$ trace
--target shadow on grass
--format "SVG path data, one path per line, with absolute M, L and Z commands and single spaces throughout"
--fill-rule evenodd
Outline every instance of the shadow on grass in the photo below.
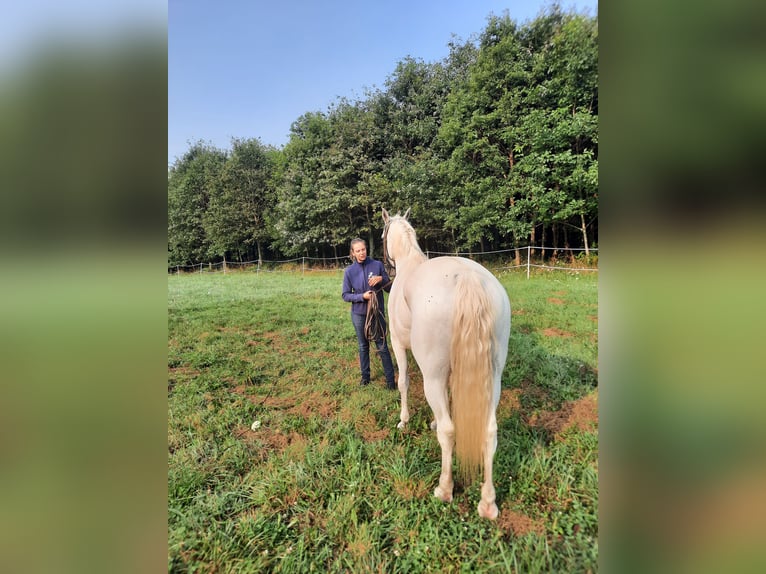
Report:
M 543 453 L 570 430 L 591 432 L 597 430 L 597 401 L 598 371 L 591 365 L 566 355 L 553 353 L 544 345 L 538 333 L 513 332 L 509 344 L 509 353 L 503 376 L 501 398 L 497 413 L 498 425 L 498 444 L 494 464 L 498 506 L 502 509 L 518 504 L 519 488 L 510 486 L 512 481 L 524 480 L 531 467 L 543 467 L 547 462 Z M 550 501 L 540 500 L 542 506 L 548 506 Z M 530 480 L 529 489 L 535 488 Z

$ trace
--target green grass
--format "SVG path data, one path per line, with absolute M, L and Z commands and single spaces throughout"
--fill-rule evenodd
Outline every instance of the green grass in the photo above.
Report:
M 373 385 L 359 389 L 356 342 L 347 304 L 340 299 L 342 272 L 323 273 L 193 274 L 168 277 L 168 569 L 172 572 L 584 572 L 597 570 L 598 440 L 593 420 L 597 394 L 597 278 L 589 274 L 555 273 L 535 274 L 529 281 L 521 272 L 501 276 L 513 306 L 512 332 L 498 417 L 499 431 L 494 473 L 500 517 L 495 523 L 478 518 L 479 482 L 457 486 L 452 504 L 444 504 L 431 495 L 440 471 L 440 449 L 428 426 L 432 416 L 422 394 L 422 379 L 412 361 L 411 420 L 406 431 L 398 431 L 399 394 L 385 390 L 380 360 L 371 357 Z

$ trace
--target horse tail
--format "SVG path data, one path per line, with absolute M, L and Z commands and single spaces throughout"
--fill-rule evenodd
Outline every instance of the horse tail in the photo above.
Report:
M 455 453 L 459 464 L 458 468 L 459 476 L 465 484 L 469 484 L 474 476 L 482 469 L 493 386 L 492 358 L 493 334 L 492 307 L 485 288 L 478 274 L 470 271 L 458 275 L 455 294 L 450 356 L 450 374 L 449 383 L 452 400 L 451 414 L 455 430 Z

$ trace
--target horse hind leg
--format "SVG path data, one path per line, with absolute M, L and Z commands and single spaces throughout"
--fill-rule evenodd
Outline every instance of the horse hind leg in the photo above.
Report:
M 437 438 L 441 448 L 442 458 L 441 471 L 438 485 L 434 491 L 434 496 L 445 502 L 451 502 L 453 497 L 452 461 L 454 445 L 454 426 L 449 414 L 449 407 L 445 381 L 426 380 L 423 381 L 426 398 L 433 412 L 435 419 L 432 428 L 436 425 Z
M 394 337 L 392 332 L 392 347 L 397 363 L 397 368 L 399 373 L 398 382 L 398 389 L 400 393 L 401 400 L 400 421 L 397 425 L 397 428 L 404 429 L 409 420 L 410 416 L 408 408 L 408 397 L 409 381 L 407 369 L 407 354 L 406 350 Z
M 481 491 L 481 499 L 478 505 L 478 512 L 480 516 L 494 521 L 499 513 L 496 501 L 496 494 L 493 482 L 493 461 L 497 445 L 497 418 L 496 414 L 501 392 L 501 382 L 500 377 L 506 357 L 505 353 L 494 356 L 493 396 L 490 408 L 483 459 L 484 475 L 484 480 Z M 503 349 L 507 348 L 507 336 L 503 344 Z
M 478 505 L 478 513 L 480 517 L 487 518 L 491 520 L 495 520 L 499 512 L 496 503 L 496 494 L 493 482 L 493 459 L 497 444 L 497 428 L 496 415 L 492 411 L 487 430 L 487 435 L 484 452 L 484 480 L 481 491 L 481 499 Z

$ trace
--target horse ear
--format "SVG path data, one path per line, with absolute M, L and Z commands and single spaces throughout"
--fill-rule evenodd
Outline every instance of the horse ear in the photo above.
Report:
M 411 209 L 412 208 L 408 208 L 404 215 L 403 216 L 404 219 L 407 219 L 410 213 Z
M 382 216 L 384 223 L 386 223 L 387 224 L 390 218 L 389 214 L 385 208 L 382 208 Z

